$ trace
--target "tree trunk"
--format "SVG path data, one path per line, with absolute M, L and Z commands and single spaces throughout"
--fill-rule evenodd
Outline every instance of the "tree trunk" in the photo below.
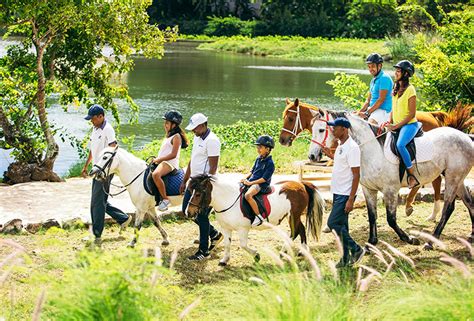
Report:
M 46 95 L 45 90 L 46 84 L 46 80 L 44 72 L 43 63 L 44 50 L 47 44 L 42 45 L 38 39 L 34 41 L 37 54 L 37 70 L 38 80 L 37 101 L 36 105 L 40 122 L 47 144 L 47 149 L 41 167 L 49 171 L 53 170 L 54 163 L 56 159 L 59 152 L 59 147 L 56 143 L 50 127 L 45 106 L 46 102 Z

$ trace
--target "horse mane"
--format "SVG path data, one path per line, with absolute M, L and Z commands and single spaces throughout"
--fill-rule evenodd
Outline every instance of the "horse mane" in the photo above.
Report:
M 374 134 L 374 136 L 378 136 L 378 135 L 380 128 L 380 127 L 370 123 L 371 122 L 367 122 L 367 123 Z M 382 147 L 384 147 L 385 141 L 387 136 L 386 134 L 377 138 L 377 140 Z M 387 130 L 385 129 L 383 132 L 384 132 Z
M 334 119 L 341 117 L 343 118 L 347 118 L 346 113 L 346 111 L 340 111 L 330 110 L 326 110 L 326 112 L 330 114 L 333 118 Z
M 189 187 L 192 189 L 194 189 L 206 180 L 210 180 L 211 182 L 214 178 L 211 175 L 207 174 L 201 174 L 194 177 L 190 180 Z
M 463 104 L 459 103 L 458 102 L 457 106 L 448 112 L 441 111 L 429 112 L 442 126 L 447 126 L 459 130 L 463 132 L 468 132 L 474 125 L 474 118 L 471 114 L 473 106 L 472 104 L 461 105 Z
M 299 104 L 299 106 L 305 108 L 317 111 L 321 110 L 320 109 L 319 107 L 306 103 L 300 101 Z M 283 117 L 285 117 L 290 109 L 293 107 L 294 107 L 294 103 L 293 103 L 286 106 L 283 112 Z

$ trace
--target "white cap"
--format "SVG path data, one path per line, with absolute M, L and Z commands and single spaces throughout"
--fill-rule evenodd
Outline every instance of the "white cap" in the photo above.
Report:
M 196 113 L 191 117 L 188 125 L 186 128 L 186 130 L 192 130 L 196 128 L 198 126 L 207 122 L 208 119 L 204 114 L 200 113 Z

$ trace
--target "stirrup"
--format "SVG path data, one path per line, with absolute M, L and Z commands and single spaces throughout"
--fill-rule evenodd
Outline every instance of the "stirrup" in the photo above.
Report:
M 420 184 L 420 183 L 416 177 L 417 176 L 407 173 L 407 184 L 409 189 L 412 189 L 419 186 Z M 415 179 L 416 183 L 411 188 L 409 185 L 409 178 L 412 177 Z

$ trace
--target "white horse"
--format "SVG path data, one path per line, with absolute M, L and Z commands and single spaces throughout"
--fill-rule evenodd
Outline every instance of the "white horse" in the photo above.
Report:
M 416 176 L 421 184 L 428 184 L 441 174 L 445 176 L 445 184 L 444 205 L 441 219 L 434 231 L 433 236 L 439 238 L 454 209 L 456 196 L 460 197 L 468 209 L 472 223 L 471 242 L 474 238 L 474 206 L 472 198 L 468 190 L 464 184 L 464 180 L 474 164 L 474 144 L 468 135 L 449 127 L 440 127 L 425 133 L 420 139 L 432 140 L 433 146 L 433 156 L 431 160 L 417 164 Z M 398 201 L 398 193 L 400 188 L 407 185 L 405 177 L 400 183 L 398 166 L 385 160 L 383 147 L 385 135 L 377 139 L 368 122 L 352 114 L 345 113 L 351 124 L 350 136 L 360 145 L 361 155 L 361 183 L 367 204 L 370 227 L 370 234 L 368 242 L 375 245 L 377 241 L 376 213 L 377 207 L 377 192 L 381 191 L 384 195 L 388 223 L 395 231 L 402 240 L 411 244 L 419 244 L 419 240 L 406 234 L 398 225 L 396 219 L 396 212 Z M 429 242 L 425 244 L 425 249 L 431 249 L 433 245 Z
M 241 247 L 246 251 L 258 262 L 260 258 L 258 252 L 248 246 L 248 234 L 252 224 L 249 219 L 243 216 L 239 204 L 240 188 L 238 182 L 226 182 L 219 178 L 215 179 L 206 175 L 201 175 L 190 180 L 189 187 L 192 196 L 185 212 L 188 217 L 193 218 L 204 208 L 213 207 L 216 213 L 216 218 L 222 228 L 224 236 L 224 257 L 220 260 L 219 265 L 226 266 L 230 258 L 230 248 L 232 231 L 237 231 Z M 268 199 L 271 205 L 271 213 L 268 219 L 271 224 L 278 226 L 289 213 L 289 223 L 291 230 L 291 236 L 294 240 L 299 234 L 303 246 L 307 249 L 305 226 L 301 223 L 301 216 L 306 208 L 306 222 L 308 228 L 315 239 L 319 240 L 322 218 L 324 210 L 324 201 L 317 189 L 311 183 L 305 182 L 285 181 L 274 186 L 275 190 L 272 194 L 268 195 Z M 255 229 L 265 229 L 266 227 L 262 225 Z
M 136 209 L 135 224 L 135 231 L 134 236 L 129 246 L 134 247 L 137 243 L 139 231 L 141 227 L 144 217 L 148 213 L 163 237 L 162 245 L 168 245 L 169 241 L 167 233 L 161 226 L 160 219 L 157 215 L 155 207 L 155 199 L 153 195 L 148 194 L 144 188 L 143 183 L 144 173 L 147 167 L 146 162 L 138 158 L 117 146 L 118 147 L 109 147 L 103 150 L 99 159 L 90 172 L 90 176 L 96 175 L 96 179 L 103 179 L 112 174 L 116 174 L 120 179 L 122 183 L 127 190 Z M 172 196 L 170 200 L 173 206 L 182 203 L 182 196 Z

